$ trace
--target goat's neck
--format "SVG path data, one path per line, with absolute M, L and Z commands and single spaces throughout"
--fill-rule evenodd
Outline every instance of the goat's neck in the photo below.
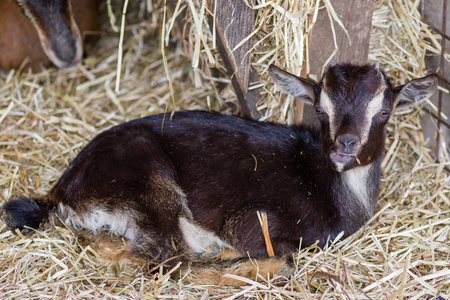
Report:
M 379 190 L 379 179 L 381 158 L 365 166 L 360 166 L 344 172 L 340 174 L 340 179 L 338 184 L 342 184 L 342 195 L 339 196 L 337 201 L 342 202 L 338 206 L 340 209 L 341 216 L 352 219 L 356 222 L 360 221 L 363 224 L 372 216 L 376 209 L 377 198 Z

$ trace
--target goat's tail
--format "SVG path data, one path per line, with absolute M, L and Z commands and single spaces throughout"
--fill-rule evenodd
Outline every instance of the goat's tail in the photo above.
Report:
M 29 227 L 37 229 L 41 223 L 45 222 L 49 217 L 49 215 L 56 205 L 54 202 L 46 198 L 31 199 L 26 197 L 19 197 L 21 198 L 8 200 L 2 207 L 4 219 L 9 229 L 13 231 L 17 229 L 21 230 L 27 227 Z

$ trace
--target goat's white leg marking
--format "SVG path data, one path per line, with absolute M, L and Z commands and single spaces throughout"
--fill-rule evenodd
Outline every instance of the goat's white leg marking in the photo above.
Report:
M 330 130 L 330 136 L 332 140 L 334 140 L 336 135 L 337 127 L 335 123 L 335 116 L 333 104 L 328 94 L 324 91 L 322 91 L 320 98 L 320 105 L 324 111 L 328 114 L 329 118 Z
M 363 207 L 365 212 L 369 215 L 371 214 L 371 199 L 369 199 L 368 189 L 369 191 L 368 183 L 369 175 L 372 164 L 366 166 L 356 167 L 344 172 L 343 175 L 343 180 L 347 187 L 359 201 Z
M 233 248 L 225 242 L 221 240 L 218 236 L 211 232 L 200 227 L 184 217 L 179 217 L 179 225 L 183 235 L 183 237 L 188 247 L 196 253 L 201 253 L 206 251 L 208 247 L 215 244 L 222 248 Z
M 111 212 L 101 207 L 94 207 L 85 212 L 79 213 L 75 212 L 71 207 L 60 202 L 58 208 L 58 213 L 67 225 L 75 229 L 75 230 L 86 229 L 90 230 L 95 234 L 103 230 L 109 231 L 112 235 L 123 236 L 131 241 L 135 240 L 138 233 L 138 229 L 134 221 L 131 212 L 118 209 Z

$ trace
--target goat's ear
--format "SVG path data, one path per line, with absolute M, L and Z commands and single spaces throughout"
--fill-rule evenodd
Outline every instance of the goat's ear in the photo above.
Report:
M 303 101 L 309 104 L 313 104 L 315 99 L 316 91 L 318 88 L 318 84 L 312 80 L 298 77 L 279 68 L 272 64 L 269 67 L 269 72 L 270 76 L 275 83 L 280 86 L 283 91 L 292 95 L 295 99 Z
M 438 77 L 436 74 L 432 74 L 425 77 L 412 80 L 404 85 L 394 88 L 394 107 L 401 107 L 410 106 L 414 104 L 419 105 L 423 103 L 427 99 L 433 95 L 437 88 L 438 84 Z

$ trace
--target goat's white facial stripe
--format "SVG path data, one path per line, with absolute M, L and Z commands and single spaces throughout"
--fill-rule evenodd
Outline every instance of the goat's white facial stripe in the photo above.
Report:
M 364 121 L 362 125 L 360 130 L 361 140 L 361 145 L 364 145 L 368 140 L 371 125 L 373 117 L 381 110 L 383 106 L 384 94 L 385 87 L 382 87 L 376 95 L 368 104 L 366 109 Z
M 330 130 L 330 136 L 332 140 L 334 140 L 336 133 L 336 128 L 335 119 L 334 108 L 331 100 L 327 93 L 323 90 L 320 97 L 320 105 L 324 111 L 328 114 L 329 118 Z

